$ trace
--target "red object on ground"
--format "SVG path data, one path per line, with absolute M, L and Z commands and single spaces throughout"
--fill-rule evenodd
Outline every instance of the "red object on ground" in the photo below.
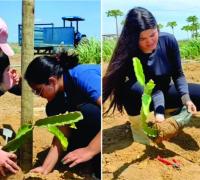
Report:
M 176 159 L 172 159 L 173 162 L 171 162 L 168 160 L 163 158 L 158 155 L 157 157 L 157 161 L 158 160 L 164 164 L 167 165 L 171 165 L 173 168 L 180 169 L 180 164 Z

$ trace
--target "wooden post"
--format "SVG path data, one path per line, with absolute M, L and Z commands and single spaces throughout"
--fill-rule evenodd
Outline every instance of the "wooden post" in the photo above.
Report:
M 34 57 L 34 0 L 23 0 L 22 3 L 22 49 L 21 54 L 22 62 L 21 60 L 22 87 L 22 91 L 21 112 L 21 124 L 23 124 L 27 123 L 32 124 L 33 114 L 33 96 L 31 91 L 30 88 L 27 83 L 24 79 L 24 74 L 28 65 L 32 60 Z M 32 167 L 32 161 L 33 149 L 32 151 L 33 144 L 33 140 L 32 133 L 29 138 L 25 144 L 21 147 L 20 152 L 20 165 L 23 171 L 29 171 Z

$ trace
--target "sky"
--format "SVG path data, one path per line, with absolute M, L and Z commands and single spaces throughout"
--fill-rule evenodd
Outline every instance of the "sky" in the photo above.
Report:
M 187 33 L 181 30 L 181 26 L 187 25 L 186 18 L 189 16 L 193 15 L 197 16 L 200 21 L 200 5 L 199 0 L 189 0 L 191 1 L 183 0 L 35 0 L 35 23 L 54 23 L 55 26 L 62 26 L 62 21 L 61 17 L 66 16 L 80 16 L 86 19 L 85 21 L 80 23 L 79 27 L 82 34 L 85 34 L 89 37 L 94 37 L 100 39 L 100 34 L 113 34 L 116 32 L 115 25 L 115 21 L 113 17 L 107 17 L 105 12 L 112 9 L 117 9 L 121 10 L 125 15 L 119 18 L 119 29 L 121 30 L 122 26 L 120 23 L 125 17 L 128 11 L 132 8 L 136 6 L 144 7 L 151 11 L 155 17 L 158 23 L 165 25 L 171 21 L 176 21 L 178 25 L 175 29 L 175 35 L 178 40 L 183 39 L 187 39 Z M 9 42 L 18 42 L 18 24 L 21 24 L 22 17 L 21 16 L 22 4 L 22 0 L 0 0 L 0 15 L 6 22 L 8 26 L 9 30 Z M 169 27 L 165 27 L 160 31 L 164 31 L 172 33 L 172 31 Z
M 125 20 L 126 15 L 131 8 L 138 6 L 143 7 L 147 9 L 152 12 L 152 13 L 155 17 L 158 23 L 160 23 L 166 26 L 167 22 L 174 21 L 176 21 L 178 26 L 176 26 L 174 30 L 175 32 L 174 36 L 175 35 L 178 40 L 185 39 L 187 39 L 188 36 L 186 32 L 181 30 L 182 26 L 187 25 L 186 17 L 190 16 L 194 16 L 193 15 L 197 16 L 200 21 L 200 1 L 198 0 L 102 0 L 102 34 L 113 34 L 116 32 L 115 25 L 115 19 L 112 17 L 108 17 L 107 18 L 106 13 L 108 10 L 117 9 L 121 10 L 124 14 L 124 16 L 120 17 L 119 18 L 119 29 L 121 30 L 122 27 L 120 23 L 121 23 L 124 18 Z M 164 27 L 161 31 L 172 33 L 172 29 L 168 27 Z
M 79 23 L 79 30 L 82 34 L 86 34 L 89 37 L 94 37 L 100 39 L 101 28 L 100 24 L 101 20 L 101 4 L 100 0 L 35 0 L 35 23 L 54 23 L 54 27 L 63 27 L 63 22 L 61 18 L 64 16 L 79 16 L 84 18 L 86 20 Z M 4 19 L 8 27 L 9 33 L 8 42 L 18 42 L 18 24 L 21 24 L 22 20 L 22 0 L 0 0 L 0 17 Z

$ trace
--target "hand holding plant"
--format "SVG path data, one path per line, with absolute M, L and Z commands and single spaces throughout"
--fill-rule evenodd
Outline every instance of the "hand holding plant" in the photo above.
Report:
M 196 108 L 192 101 L 188 101 L 186 104 L 187 107 L 184 106 L 178 114 L 167 119 L 161 122 L 158 122 L 154 124 L 152 128 L 148 126 L 147 122 L 146 122 L 148 114 L 149 114 L 149 108 L 151 101 L 151 94 L 153 89 L 155 85 L 153 81 L 151 79 L 146 85 L 145 82 L 145 78 L 140 60 L 137 58 L 133 58 L 134 68 L 135 73 L 137 80 L 144 88 L 144 92 L 142 96 L 142 105 L 140 114 L 141 118 L 142 127 L 145 134 L 146 134 L 151 138 L 157 143 L 159 143 L 163 141 L 164 140 L 168 140 L 173 137 L 177 135 L 180 129 L 184 127 L 187 123 L 188 124 L 191 118 L 192 114 L 191 112 L 196 112 Z
M 6 176 L 5 170 L 7 170 L 13 173 L 15 173 L 20 169 L 15 162 L 16 158 L 17 158 L 15 154 L 3 151 L 4 150 L 0 150 L 0 176 Z

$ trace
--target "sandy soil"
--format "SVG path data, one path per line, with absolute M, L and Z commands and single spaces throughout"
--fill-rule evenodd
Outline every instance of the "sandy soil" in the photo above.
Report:
M 163 142 L 163 145 L 159 147 L 155 146 L 146 146 L 133 141 L 132 135 L 129 123 L 126 114 L 121 115 L 117 111 L 114 116 L 104 118 L 103 123 L 103 179 L 106 180 L 112 179 L 133 180 L 142 180 L 146 179 L 153 180 L 200 180 L 200 129 L 199 131 L 200 124 L 200 114 L 199 112 L 195 118 L 194 116 L 188 127 L 184 128 L 182 132 L 176 137 L 172 139 L 168 142 L 167 141 Z M 200 63 L 194 62 L 188 62 L 183 64 L 183 68 L 188 82 L 200 82 L 200 73 L 199 71 L 200 67 Z M 180 162 L 180 169 L 177 169 L 170 166 L 165 165 L 156 159 L 158 155 L 172 161 L 173 157 Z M 105 72 L 106 64 L 103 65 Z M 104 110 L 108 105 L 107 103 L 104 107 Z
M 174 179 L 195 180 L 200 179 L 200 130 L 199 132 L 200 122 L 198 116 L 193 118 L 192 122 L 190 123 L 188 127 L 184 128 L 183 132 L 169 142 L 164 142 L 163 147 L 147 146 L 134 142 L 131 134 L 130 127 L 126 114 L 122 115 L 116 112 L 114 117 L 108 117 L 104 118 L 103 125 L 103 179 L 123 179 L 138 180 L 136 179 L 169 180 Z M 0 103 L 0 134 L 2 134 L 2 127 L 8 125 L 16 132 L 20 126 L 21 106 L 21 98 L 6 92 L 6 94 L 0 97 Z M 75 170 L 75 173 L 64 171 L 59 171 L 55 170 L 47 176 L 42 175 L 38 175 L 30 173 L 26 174 L 20 172 L 16 175 L 11 175 L 6 178 L 0 178 L 1 179 L 16 180 L 31 179 L 41 179 L 52 180 L 56 179 L 60 180 L 65 179 L 91 179 L 91 177 Z M 40 129 L 38 128 L 34 130 L 33 139 L 33 161 L 38 162 L 37 156 L 45 153 L 50 146 L 52 139 L 52 135 L 45 130 L 47 129 Z M 184 64 L 184 71 L 189 82 L 196 82 L 200 83 L 199 73 L 200 63 L 191 62 Z M 46 103 L 44 99 L 34 96 L 34 121 L 38 119 L 46 116 L 44 107 Z M 170 160 L 174 158 L 180 161 L 181 165 L 180 171 L 169 166 L 167 166 L 161 163 L 156 159 L 157 154 Z M 20 65 L 20 55 L 15 55 L 11 60 L 11 65 Z M 2 136 L 0 136 L 0 143 L 4 143 Z M 18 72 L 20 68 L 17 66 Z
M 1 113 L 0 120 L 0 144 L 4 145 L 4 140 L 2 136 L 2 127 L 9 127 L 16 132 L 20 126 L 21 112 L 21 96 L 16 96 L 10 93 L 6 93 L 6 94 L 0 97 L 0 115 Z M 62 170 L 55 170 L 51 173 L 46 176 L 37 174 L 29 173 L 25 174 L 21 171 L 16 175 L 11 175 L 5 178 L 1 177 L 0 178 L 1 179 L 13 180 L 36 179 L 54 180 L 71 179 L 92 179 L 90 175 L 86 173 L 87 169 L 82 171 L 82 170 L 76 168 L 72 169 L 72 172 L 67 171 L 64 167 Z M 39 163 L 46 155 L 51 144 L 53 136 L 44 128 L 35 128 L 33 134 L 33 163 Z M 34 121 L 42 118 L 46 117 L 45 110 L 46 100 L 36 96 L 34 96 L 34 118 L 33 116 Z M 14 66 L 20 73 L 20 59 L 21 59 L 20 55 L 16 55 L 11 58 L 11 66 Z

